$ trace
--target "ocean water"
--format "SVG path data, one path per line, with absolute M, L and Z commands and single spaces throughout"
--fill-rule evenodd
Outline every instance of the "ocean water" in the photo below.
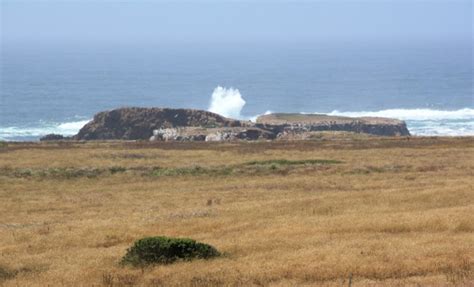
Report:
M 249 120 L 266 112 L 328 113 L 333 115 L 394 117 L 405 120 L 411 133 L 417 135 L 473 136 L 474 131 L 473 68 L 472 47 L 470 43 L 402 45 L 336 45 L 250 46 L 129 47 L 2 47 L 0 63 L 0 140 L 37 140 L 40 136 L 50 133 L 73 135 L 97 112 L 125 106 L 192 108 L 211 110 L 226 115 Z

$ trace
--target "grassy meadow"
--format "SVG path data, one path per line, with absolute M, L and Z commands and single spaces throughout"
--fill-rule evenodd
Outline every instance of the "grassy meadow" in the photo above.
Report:
M 236 143 L 61 142 L 53 143 L 10 143 L 0 145 L 0 286 L 351 286 L 474 286 L 474 138 L 422 138 L 330 137 L 322 136 L 308 141 L 246 142 Z M 120 266 L 119 261 L 134 241 L 143 237 L 160 235 L 192 238 L 215 246 L 224 255 L 210 260 L 199 260 L 139 268 Z

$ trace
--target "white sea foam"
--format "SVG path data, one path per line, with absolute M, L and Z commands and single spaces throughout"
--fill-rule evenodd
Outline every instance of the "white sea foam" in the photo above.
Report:
M 68 122 L 60 124 L 57 126 L 58 130 L 64 131 L 63 132 L 63 134 L 66 135 L 73 135 L 77 133 L 83 126 L 89 122 L 89 120 L 84 120 L 82 121 Z
M 208 110 L 221 115 L 227 117 L 242 119 L 241 111 L 246 103 L 242 97 L 238 89 L 221 87 L 222 86 L 217 86 L 214 90 L 211 97 L 211 101 Z
M 474 119 L 467 119 L 461 120 L 457 119 L 455 120 L 437 120 L 433 121 L 427 120 L 422 121 L 412 120 L 406 120 L 407 126 L 409 130 L 413 135 L 428 136 L 474 136 Z
M 13 140 L 34 139 L 52 133 L 67 136 L 75 135 L 89 120 L 79 120 L 81 121 L 76 121 L 61 123 L 41 122 L 35 125 L 25 126 L 20 126 L 16 127 L 14 126 L 0 127 L 0 140 Z
M 256 122 L 257 118 L 262 115 L 266 115 L 274 113 L 273 112 L 269 110 L 268 109 L 265 113 L 249 117 L 245 118 L 248 120 L 253 121 L 251 122 Z

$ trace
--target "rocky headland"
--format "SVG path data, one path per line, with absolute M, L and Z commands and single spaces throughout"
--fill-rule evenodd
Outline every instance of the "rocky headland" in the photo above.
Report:
M 395 119 L 362 117 L 364 118 L 354 118 L 312 114 L 293 114 L 279 113 L 260 116 L 255 122 L 230 119 L 208 111 L 188 109 L 152 108 L 121 108 L 115 110 L 100 112 L 75 135 L 70 139 L 77 140 L 140 140 L 163 141 L 213 141 L 290 139 L 295 138 L 309 138 L 312 133 L 324 131 L 340 131 L 356 133 L 361 133 L 379 136 L 406 136 L 410 135 L 405 122 Z M 45 137 L 50 140 L 55 137 Z

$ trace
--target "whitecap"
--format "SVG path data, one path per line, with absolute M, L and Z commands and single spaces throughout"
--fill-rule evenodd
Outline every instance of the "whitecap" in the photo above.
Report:
M 71 136 L 77 134 L 82 127 L 90 121 L 88 120 L 79 120 L 81 121 L 76 121 L 60 123 L 48 122 L 41 121 L 36 124 L 31 125 L 17 126 L 10 126 L 0 127 L 0 140 L 5 140 L 9 141 L 14 140 L 29 140 L 36 139 L 42 136 L 49 134 L 60 134 L 64 136 Z

